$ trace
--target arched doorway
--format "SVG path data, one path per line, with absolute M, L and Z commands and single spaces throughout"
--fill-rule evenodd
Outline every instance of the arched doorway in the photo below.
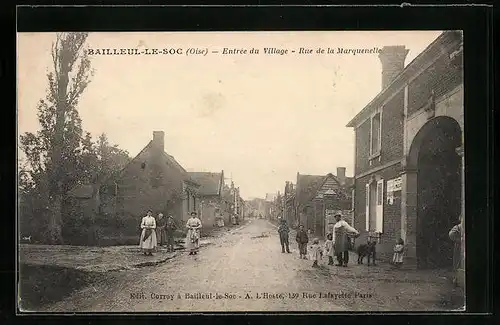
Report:
M 461 130 L 459 125 L 452 117 L 440 116 L 428 121 L 419 131 L 413 141 L 410 151 L 409 164 L 417 173 L 417 214 L 415 222 L 416 230 L 416 255 L 418 268 L 446 268 L 452 266 L 453 256 L 453 244 L 449 238 L 448 233 L 452 226 L 458 222 L 461 209 L 461 158 L 456 152 L 456 148 L 461 146 Z

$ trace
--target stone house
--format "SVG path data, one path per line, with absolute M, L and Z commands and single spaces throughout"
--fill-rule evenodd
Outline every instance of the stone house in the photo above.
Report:
M 350 216 L 352 202 L 350 188 L 353 179 L 345 176 L 345 168 L 340 166 L 337 170 L 337 177 L 331 173 L 324 175 L 305 175 L 297 173 L 295 201 L 295 223 L 304 225 L 308 230 L 312 230 L 316 236 L 325 236 L 331 223 L 333 216 L 336 212 L 341 212 L 348 223 L 351 223 Z
M 224 223 L 228 226 L 231 222 L 231 218 L 234 213 L 235 204 L 234 203 L 234 185 L 232 182 L 231 187 L 226 184 L 224 185 L 222 197 L 222 203 L 221 208 L 223 209 L 224 213 Z
M 109 222 L 112 227 L 109 231 L 114 234 L 125 234 L 129 235 L 137 233 L 141 219 L 146 213 L 148 209 L 152 210 L 155 217 L 161 212 L 165 215 L 171 214 L 182 229 L 182 225 L 186 222 L 190 212 L 197 210 L 199 200 L 197 192 L 200 185 L 193 180 L 182 166 L 173 157 L 164 151 L 164 131 L 154 131 L 152 140 L 142 149 L 140 153 L 125 166 L 113 180 L 106 179 L 93 185 L 78 186 L 69 193 L 75 204 L 79 205 L 84 213 L 100 215 L 100 219 L 115 220 L 120 222 Z
M 260 198 L 253 198 L 247 202 L 248 209 L 248 213 L 250 216 L 250 214 L 255 217 L 260 217 L 264 218 L 266 214 L 266 202 L 264 199 Z
M 276 220 L 277 218 L 277 214 L 276 203 L 277 193 L 266 193 L 265 200 L 266 204 L 266 219 L 272 220 Z
M 406 263 L 421 268 L 450 267 L 452 262 L 453 246 L 448 237 L 448 232 L 452 226 L 458 223 L 460 214 L 465 215 L 464 201 L 463 118 L 464 111 L 463 91 L 462 36 L 460 32 L 446 31 L 404 68 L 404 63 L 408 50 L 403 46 L 385 46 L 379 54 L 382 65 L 382 91 L 346 125 L 355 131 L 355 148 L 354 225 L 359 230 L 363 230 L 361 240 L 369 236 L 377 238 L 379 243 L 378 251 L 381 258 L 390 258 L 395 241 L 401 237 L 406 243 Z
M 190 177 L 201 186 L 198 188 L 199 206 L 198 211 L 203 224 L 204 229 L 215 226 L 218 217 L 225 219 L 225 211 L 223 201 L 224 179 L 224 170 L 219 173 L 205 172 L 189 172 Z

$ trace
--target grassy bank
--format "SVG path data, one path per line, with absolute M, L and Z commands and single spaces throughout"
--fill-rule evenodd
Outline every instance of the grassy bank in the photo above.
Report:
M 98 281 L 104 276 L 102 274 L 91 272 L 85 272 L 74 269 L 55 266 L 38 266 L 21 264 L 19 270 L 18 292 L 19 300 L 19 307 L 21 311 L 35 311 L 44 305 L 58 301 L 70 295 L 73 291 L 83 287 L 93 282 Z

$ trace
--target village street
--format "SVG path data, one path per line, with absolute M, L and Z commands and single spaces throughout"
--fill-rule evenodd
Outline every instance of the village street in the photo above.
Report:
M 383 266 L 369 268 L 351 263 L 347 269 L 327 266 L 313 270 L 311 261 L 298 259 L 296 246 L 291 233 L 292 254 L 282 254 L 275 226 L 265 220 L 252 220 L 244 226 L 214 239 L 211 244 L 201 250 L 198 256 L 190 256 L 185 253 L 164 264 L 119 272 L 112 272 L 105 280 L 77 291 L 63 301 L 41 308 L 47 311 L 74 312 L 107 311 L 111 312 L 140 311 L 189 312 L 242 311 L 368 311 L 448 310 L 452 307 L 443 303 L 449 291 L 449 284 L 437 275 L 404 273 L 397 274 Z M 218 299 L 219 294 L 225 298 Z M 329 293 L 328 298 L 322 296 Z

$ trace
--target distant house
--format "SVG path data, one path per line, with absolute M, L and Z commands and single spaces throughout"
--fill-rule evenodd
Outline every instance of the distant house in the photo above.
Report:
M 224 214 L 224 223 L 226 224 L 230 224 L 231 220 L 231 216 L 233 215 L 234 211 L 234 189 L 233 189 L 226 184 L 224 184 L 222 195 L 222 200 L 221 207 Z
M 265 217 L 270 220 L 272 219 L 276 219 L 277 218 L 275 206 L 275 201 L 277 197 L 277 193 L 266 193 L 265 200 L 265 207 L 266 213 Z
M 215 225 L 217 217 L 221 217 L 224 218 L 225 206 L 223 201 L 224 179 L 224 170 L 219 173 L 205 172 L 189 172 L 190 177 L 197 183 L 199 184 L 198 194 L 200 201 L 199 207 L 200 215 L 204 228 L 209 228 Z
M 251 215 L 255 217 L 265 217 L 266 213 L 266 203 L 264 199 L 260 198 L 251 198 L 247 203 L 248 211 L 247 215 Z
M 296 192 L 295 194 L 296 189 L 293 183 L 288 181 L 287 181 L 285 185 L 284 197 L 285 203 L 285 219 L 286 219 L 289 226 L 294 227 L 294 228 L 298 226 L 298 221 L 296 217 L 295 210 L 295 200 Z
M 189 212 L 196 211 L 199 200 L 197 193 L 200 185 L 194 181 L 182 166 L 173 157 L 164 151 L 164 131 L 154 131 L 152 139 L 135 158 L 130 161 L 116 176 L 93 185 L 87 185 L 79 186 L 70 191 L 69 195 L 75 203 L 81 206 L 82 213 L 91 214 L 97 214 L 110 219 L 120 219 L 124 227 L 114 224 L 117 232 L 133 233 L 137 232 L 141 218 L 146 214 L 147 210 L 151 209 L 156 217 L 157 213 L 171 214 L 179 224 L 186 222 Z
M 317 236 L 325 236 L 329 223 L 333 222 L 332 219 L 334 213 L 341 212 L 349 223 L 352 203 L 350 189 L 353 179 L 349 177 L 345 177 L 345 168 L 340 166 L 337 170 L 337 176 L 330 173 L 326 175 L 302 175 L 297 172 L 297 181 L 295 199 L 296 223 L 304 225 L 308 229 L 312 230 Z

